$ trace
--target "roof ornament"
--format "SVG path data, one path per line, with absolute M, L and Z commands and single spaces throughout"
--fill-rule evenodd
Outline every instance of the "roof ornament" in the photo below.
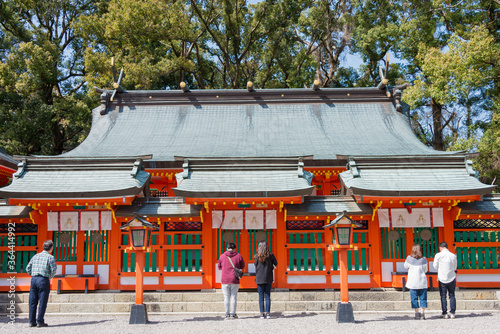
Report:
M 319 87 L 321 82 L 319 81 L 321 80 L 316 79 L 315 81 L 314 79 L 313 85 L 312 87 L 313 91 L 317 91 L 320 87 Z
M 120 86 L 121 81 L 123 77 L 123 67 L 121 70 L 118 78 L 118 80 L 116 76 L 117 74 L 114 62 L 114 57 L 112 57 L 111 60 L 111 64 L 114 82 L 113 85 L 114 90 L 111 96 L 110 101 L 111 102 L 113 102 L 113 100 L 117 92 L 120 93 L 121 93 L 125 90 Z
M 389 91 L 388 93 L 387 86 L 389 82 L 387 78 L 386 79 L 387 75 L 389 66 L 389 55 L 387 52 L 386 57 L 385 65 L 385 69 L 386 70 L 382 71 L 382 66 L 379 66 L 379 74 L 381 81 L 377 87 L 378 89 L 382 90 L 386 90 L 387 97 L 391 97 L 391 95 Z
M 253 83 L 250 81 L 248 81 L 247 84 L 247 88 L 248 92 L 255 92 L 255 89 L 253 87 Z
M 358 170 L 356 162 L 351 158 L 348 163 L 348 170 L 351 170 L 352 174 L 354 178 L 360 177 L 359 170 Z
M 25 171 L 27 162 L 26 159 L 21 159 L 23 160 L 18 163 L 18 168 L 17 172 L 13 174 L 14 179 L 15 178 L 18 178 L 22 176 L 22 175 Z
M 185 93 L 190 91 L 185 82 L 183 80 L 179 85 L 182 91 Z
M 182 167 L 183 168 L 182 177 L 184 179 L 188 179 L 189 177 L 189 159 L 185 158 Z
M 401 90 L 397 89 L 394 92 L 395 101 L 396 107 L 395 107 L 397 112 L 402 112 L 402 107 L 401 100 L 402 94 Z

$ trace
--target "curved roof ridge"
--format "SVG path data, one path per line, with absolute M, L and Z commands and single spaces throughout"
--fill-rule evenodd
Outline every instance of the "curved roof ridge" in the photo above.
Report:
M 352 89 L 304 90 L 290 90 L 295 96 L 271 103 L 255 100 L 255 96 L 248 92 L 228 90 L 227 94 L 250 96 L 255 102 L 235 100 L 233 104 L 226 104 L 222 101 L 204 104 L 195 99 L 181 104 L 164 104 L 153 101 L 146 103 L 123 100 L 100 106 L 94 110 L 92 127 L 88 136 L 81 145 L 61 157 L 96 157 L 153 155 L 151 161 L 174 161 L 179 157 L 197 157 L 204 158 L 229 157 L 267 158 L 313 156 L 315 160 L 330 160 L 340 159 L 344 156 L 379 156 L 410 155 L 431 156 L 453 154 L 436 151 L 420 142 L 412 132 L 408 117 L 397 111 L 391 99 L 375 87 L 357 90 L 377 94 L 377 98 L 365 98 L 356 95 Z M 292 102 L 302 93 L 318 100 L 301 103 Z M 281 90 L 263 90 L 276 97 Z M 215 100 L 224 98 L 212 94 Z M 166 91 L 160 91 L 164 97 Z

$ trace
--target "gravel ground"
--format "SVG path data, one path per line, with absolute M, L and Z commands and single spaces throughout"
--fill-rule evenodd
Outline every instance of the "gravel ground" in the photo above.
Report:
M 500 312 L 457 313 L 456 319 L 441 319 L 438 313 L 431 313 L 427 315 L 427 320 L 413 320 L 413 313 L 404 313 L 392 312 L 387 314 L 381 313 L 355 313 L 355 323 L 343 324 L 338 324 L 333 313 L 291 313 L 273 314 L 272 319 L 267 320 L 259 319 L 257 315 L 240 315 L 239 319 L 225 320 L 219 315 L 207 314 L 149 315 L 150 324 L 144 325 L 128 325 L 128 316 L 111 316 L 107 315 L 83 316 L 54 316 L 48 315 L 44 318 L 50 327 L 46 328 L 29 328 L 26 317 L 18 318 L 14 325 L 8 324 L 7 316 L 2 316 L 0 323 L 0 333 L 63 333 L 67 334 L 92 333 L 145 333 L 149 334 L 160 333 L 242 333 L 292 333 L 296 334 L 309 333 L 392 333 L 400 332 L 406 333 L 500 333 Z

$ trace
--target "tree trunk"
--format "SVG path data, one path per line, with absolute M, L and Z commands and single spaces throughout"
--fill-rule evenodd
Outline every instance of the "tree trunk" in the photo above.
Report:
M 442 122 L 442 105 L 433 99 L 431 99 L 431 102 L 433 121 L 434 134 L 433 139 L 433 147 L 435 150 L 444 151 L 443 127 Z

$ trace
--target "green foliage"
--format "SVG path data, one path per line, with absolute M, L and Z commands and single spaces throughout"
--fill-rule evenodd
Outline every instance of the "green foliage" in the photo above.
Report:
M 85 79 L 89 87 L 111 88 L 113 81 L 110 62 L 111 57 L 115 57 L 117 68 L 123 67 L 126 75 L 121 84 L 126 89 L 164 89 L 175 84 L 168 78 L 169 74 L 180 71 L 194 71 L 194 63 L 188 58 L 190 52 L 186 51 L 197 38 L 198 31 L 198 25 L 192 22 L 184 1 L 159 1 L 111 0 L 105 12 L 97 11 L 80 17 L 74 26 L 80 35 L 88 41 L 85 51 L 85 64 L 86 72 Z M 180 82 L 176 80 L 175 85 Z
M 414 108 L 423 104 L 431 98 L 443 105 L 452 103 L 460 99 L 464 100 L 470 97 L 476 89 L 488 84 L 492 77 L 494 68 L 500 64 L 498 57 L 500 53 L 500 45 L 496 44 L 495 40 L 484 27 L 477 27 L 466 34 L 467 40 L 454 34 L 448 42 L 446 51 L 436 48 L 429 48 L 421 43 L 418 57 L 422 70 L 417 79 L 405 92 L 404 101 Z
M 25 155 L 34 154 L 58 154 L 75 146 L 82 140 L 89 128 L 90 108 L 95 102 L 86 97 L 81 79 L 83 75 L 83 57 L 82 41 L 74 35 L 71 26 L 75 18 L 94 9 L 93 1 L 48 0 L 42 1 L 33 0 L 29 1 L 10 0 L 2 2 L 0 6 L 0 25 L 2 40 L 5 47 L 0 65 L 0 94 L 2 98 L 0 108 L 0 144 L 6 147 L 8 153 Z M 8 40 L 11 45 L 5 45 Z
M 390 85 L 412 84 L 403 93 L 403 99 L 412 107 L 411 118 L 413 129 L 422 142 L 437 149 L 478 150 L 477 167 L 484 181 L 499 179 L 500 95 L 500 5 L 497 0 L 416 0 L 411 2 L 386 0 L 264 0 L 252 5 L 244 0 L 106 0 L 99 2 L 91 0 L 9 0 L 0 2 L 0 142 L 12 154 L 58 154 L 74 147 L 83 140 L 90 126 L 91 107 L 96 105 L 98 96 L 93 87 L 112 88 L 113 78 L 110 61 L 113 56 L 118 70 L 123 67 L 125 76 L 120 84 L 126 89 L 177 89 L 180 82 L 185 81 L 190 88 L 245 88 L 248 80 L 258 88 L 310 87 L 314 79 L 320 79 L 322 87 L 374 87 L 380 82 L 379 64 L 385 65 Z M 341 65 L 349 51 L 358 53 L 364 61 L 359 70 Z M 395 55 L 397 60 L 387 63 L 387 54 Z
M 496 100 L 493 116 L 489 127 L 485 132 L 479 143 L 479 147 L 478 149 L 479 155 L 475 162 L 475 168 L 479 171 L 482 181 L 488 183 L 493 183 L 500 187 L 500 104 L 498 100 Z

